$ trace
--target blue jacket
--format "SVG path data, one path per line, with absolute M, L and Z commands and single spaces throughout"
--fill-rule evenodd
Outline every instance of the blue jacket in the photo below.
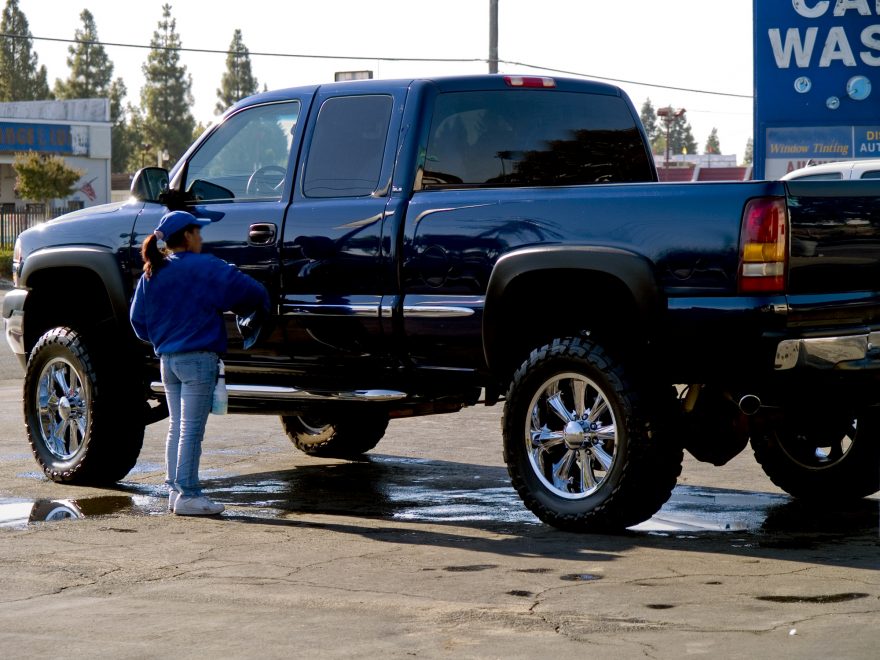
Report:
M 157 355 L 195 351 L 209 351 L 224 353 L 227 347 L 226 330 L 222 312 L 229 310 L 245 316 L 258 309 L 269 311 L 269 296 L 264 286 L 226 262 L 212 255 L 180 252 L 169 257 L 168 263 L 149 278 L 142 276 L 137 286 L 130 310 L 130 320 L 136 334 L 139 338 L 152 344 Z

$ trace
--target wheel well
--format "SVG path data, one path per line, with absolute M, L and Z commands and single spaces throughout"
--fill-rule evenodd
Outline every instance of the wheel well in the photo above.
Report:
M 97 330 L 114 332 L 119 337 L 119 328 L 107 290 L 101 279 L 95 272 L 85 268 L 71 267 L 58 267 L 33 273 L 27 280 L 29 291 L 24 310 L 25 325 L 24 330 L 25 349 L 29 352 L 43 333 L 54 327 L 69 326 L 87 334 Z
M 548 343 L 555 338 L 587 333 L 607 349 L 614 351 L 616 346 L 630 350 L 645 341 L 639 319 L 639 308 L 628 287 L 618 278 L 601 272 L 573 269 L 558 269 L 525 273 L 516 277 L 506 288 L 500 300 L 494 302 L 499 306 L 492 318 L 500 324 L 496 342 L 486 348 L 495 357 L 488 362 L 503 370 L 502 376 L 506 381 L 512 373 L 528 356 L 531 351 Z

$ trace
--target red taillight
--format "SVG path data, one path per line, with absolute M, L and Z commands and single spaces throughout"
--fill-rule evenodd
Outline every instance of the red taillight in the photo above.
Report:
M 784 198 L 772 197 L 750 199 L 744 210 L 742 227 L 739 278 L 739 290 L 743 293 L 784 293 L 787 255 L 787 210 Z
M 553 88 L 557 86 L 554 79 L 550 77 L 511 76 L 506 75 L 503 79 L 508 86 L 515 87 L 542 88 Z

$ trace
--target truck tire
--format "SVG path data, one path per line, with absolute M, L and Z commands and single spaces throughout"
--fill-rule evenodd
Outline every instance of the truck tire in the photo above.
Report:
M 765 473 L 774 484 L 794 497 L 834 504 L 856 500 L 870 495 L 880 490 L 880 416 L 877 411 L 862 411 L 856 415 L 843 415 L 827 420 L 818 420 L 805 414 L 783 414 L 775 418 L 762 418 L 753 423 L 750 442 L 756 459 Z
M 67 327 L 57 327 L 42 335 L 31 352 L 27 364 L 23 393 L 23 403 L 27 434 L 35 458 L 49 479 L 58 482 L 81 484 L 103 484 L 115 482 L 122 478 L 134 467 L 142 446 L 144 434 L 143 401 L 132 395 L 136 391 L 110 364 L 110 358 L 101 361 L 77 331 Z
M 681 445 L 663 438 L 662 422 L 671 408 L 660 409 L 666 400 L 658 386 L 656 393 L 637 386 L 622 364 L 611 358 L 598 344 L 583 338 L 558 339 L 532 353 L 514 375 L 506 399 L 502 421 L 505 460 L 512 483 L 525 505 L 543 521 L 560 529 L 579 532 L 618 531 L 649 518 L 668 500 L 680 472 L 683 455 Z
M 349 459 L 358 457 L 375 447 L 384 435 L 388 425 L 389 419 L 386 413 L 360 413 L 353 411 L 346 419 L 341 416 L 329 422 L 327 418 L 315 414 L 286 416 L 281 417 L 283 427 L 288 437 L 296 448 L 311 456 Z

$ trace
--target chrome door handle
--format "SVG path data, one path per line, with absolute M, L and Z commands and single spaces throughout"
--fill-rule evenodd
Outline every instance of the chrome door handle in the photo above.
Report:
M 248 243 L 252 245 L 269 245 L 274 243 L 277 231 L 276 225 L 272 223 L 256 223 L 249 226 Z

